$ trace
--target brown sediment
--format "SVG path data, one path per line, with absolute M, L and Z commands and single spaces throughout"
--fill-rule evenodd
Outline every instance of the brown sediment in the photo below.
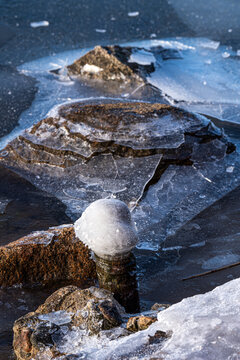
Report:
M 62 282 L 82 285 L 93 282 L 96 278 L 95 263 L 91 258 L 88 248 L 80 241 L 75 236 L 73 225 L 66 227 L 57 227 L 46 231 L 36 232 L 22 238 L 5 246 L 0 247 L 0 286 L 6 287 L 18 284 L 29 285 L 52 285 Z

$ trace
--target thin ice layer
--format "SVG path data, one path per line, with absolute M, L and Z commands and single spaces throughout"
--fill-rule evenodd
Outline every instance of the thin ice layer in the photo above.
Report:
M 175 103 L 179 106 L 184 107 L 189 110 L 211 115 L 221 119 L 236 122 L 240 122 L 239 114 L 240 104 L 240 72 L 236 55 L 238 55 L 232 49 L 225 46 L 221 46 L 218 42 L 211 41 L 206 39 L 181 39 L 182 46 L 176 41 L 169 39 L 169 41 L 160 41 L 156 40 L 152 48 L 156 61 L 155 72 L 148 77 L 148 81 L 162 91 L 171 103 Z M 169 59 L 164 61 L 160 53 L 155 46 L 160 45 L 177 51 L 181 50 L 181 57 Z
M 224 195 L 236 187 L 240 181 L 240 164 L 239 155 L 235 153 L 215 161 L 207 161 L 203 163 L 198 163 L 188 166 L 182 166 L 170 165 L 157 183 L 150 187 L 146 195 L 134 210 L 133 217 L 137 224 L 140 241 L 138 247 L 144 249 L 158 250 L 161 245 L 167 237 L 172 235 L 184 224 Z M 233 171 L 230 174 L 228 171 L 229 167 L 233 167 Z

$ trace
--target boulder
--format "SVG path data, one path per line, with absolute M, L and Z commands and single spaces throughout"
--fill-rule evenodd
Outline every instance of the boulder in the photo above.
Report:
M 5 246 L 0 247 L 0 286 L 5 287 L 12 286 L 17 284 L 32 285 L 40 285 L 59 284 L 62 280 L 64 283 L 85 284 L 92 281 L 96 278 L 95 263 L 91 258 L 88 248 L 80 241 L 75 236 L 74 230 L 72 224 L 53 228 L 46 231 L 37 231 Z
M 34 312 L 28 314 L 15 321 L 14 326 L 14 339 L 13 344 L 15 354 L 18 360 L 25 360 L 35 358 L 43 358 L 47 353 L 50 359 L 58 355 L 62 355 L 60 349 L 61 342 L 68 331 L 79 329 L 80 333 L 84 337 L 98 333 L 103 330 L 108 330 L 121 325 L 125 314 L 124 310 L 113 297 L 111 293 L 105 290 L 94 287 L 82 290 L 75 286 L 67 286 L 56 291 Z M 81 336 L 78 340 L 81 341 Z

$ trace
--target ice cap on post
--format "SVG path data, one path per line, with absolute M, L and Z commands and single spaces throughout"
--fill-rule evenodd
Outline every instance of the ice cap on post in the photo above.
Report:
M 121 257 L 128 253 L 136 246 L 138 239 L 134 223 L 131 218 L 131 214 L 126 204 L 120 200 L 112 199 L 101 199 L 90 204 L 79 219 L 75 222 L 74 227 L 76 236 L 97 255 L 102 258 L 115 257 Z
M 97 271 L 99 286 L 112 292 L 116 300 L 130 313 L 138 312 L 140 310 L 136 276 L 136 261 L 134 255 L 130 252 L 134 248 L 138 241 L 137 233 L 128 208 L 126 204 L 120 200 L 110 199 L 102 199 L 94 202 L 84 211 L 80 219 L 77 220 L 74 225 L 76 236 L 95 253 L 96 271 Z

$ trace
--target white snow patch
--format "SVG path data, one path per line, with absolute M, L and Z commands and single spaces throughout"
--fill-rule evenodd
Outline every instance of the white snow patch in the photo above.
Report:
M 31 22 L 30 25 L 32 28 L 45 27 L 49 26 L 49 22 L 45 20 L 43 21 L 35 22 Z
M 106 31 L 106 29 L 95 29 L 96 32 L 101 33 L 105 33 Z
M 234 170 L 234 166 L 229 166 L 228 168 L 227 166 L 226 172 L 228 173 L 232 173 Z
M 95 65 L 85 64 L 81 70 L 82 73 L 85 73 L 96 74 L 102 71 L 103 71 L 103 69 Z
M 85 210 L 80 218 L 75 222 L 74 227 L 76 236 L 99 256 L 114 256 L 128 253 L 137 243 L 138 239 L 133 221 L 132 221 L 130 212 L 126 204 L 119 200 L 111 199 L 101 199 L 94 202 Z
M 137 11 L 133 12 L 128 12 L 128 16 L 131 17 L 135 17 L 139 15 L 139 12 Z

